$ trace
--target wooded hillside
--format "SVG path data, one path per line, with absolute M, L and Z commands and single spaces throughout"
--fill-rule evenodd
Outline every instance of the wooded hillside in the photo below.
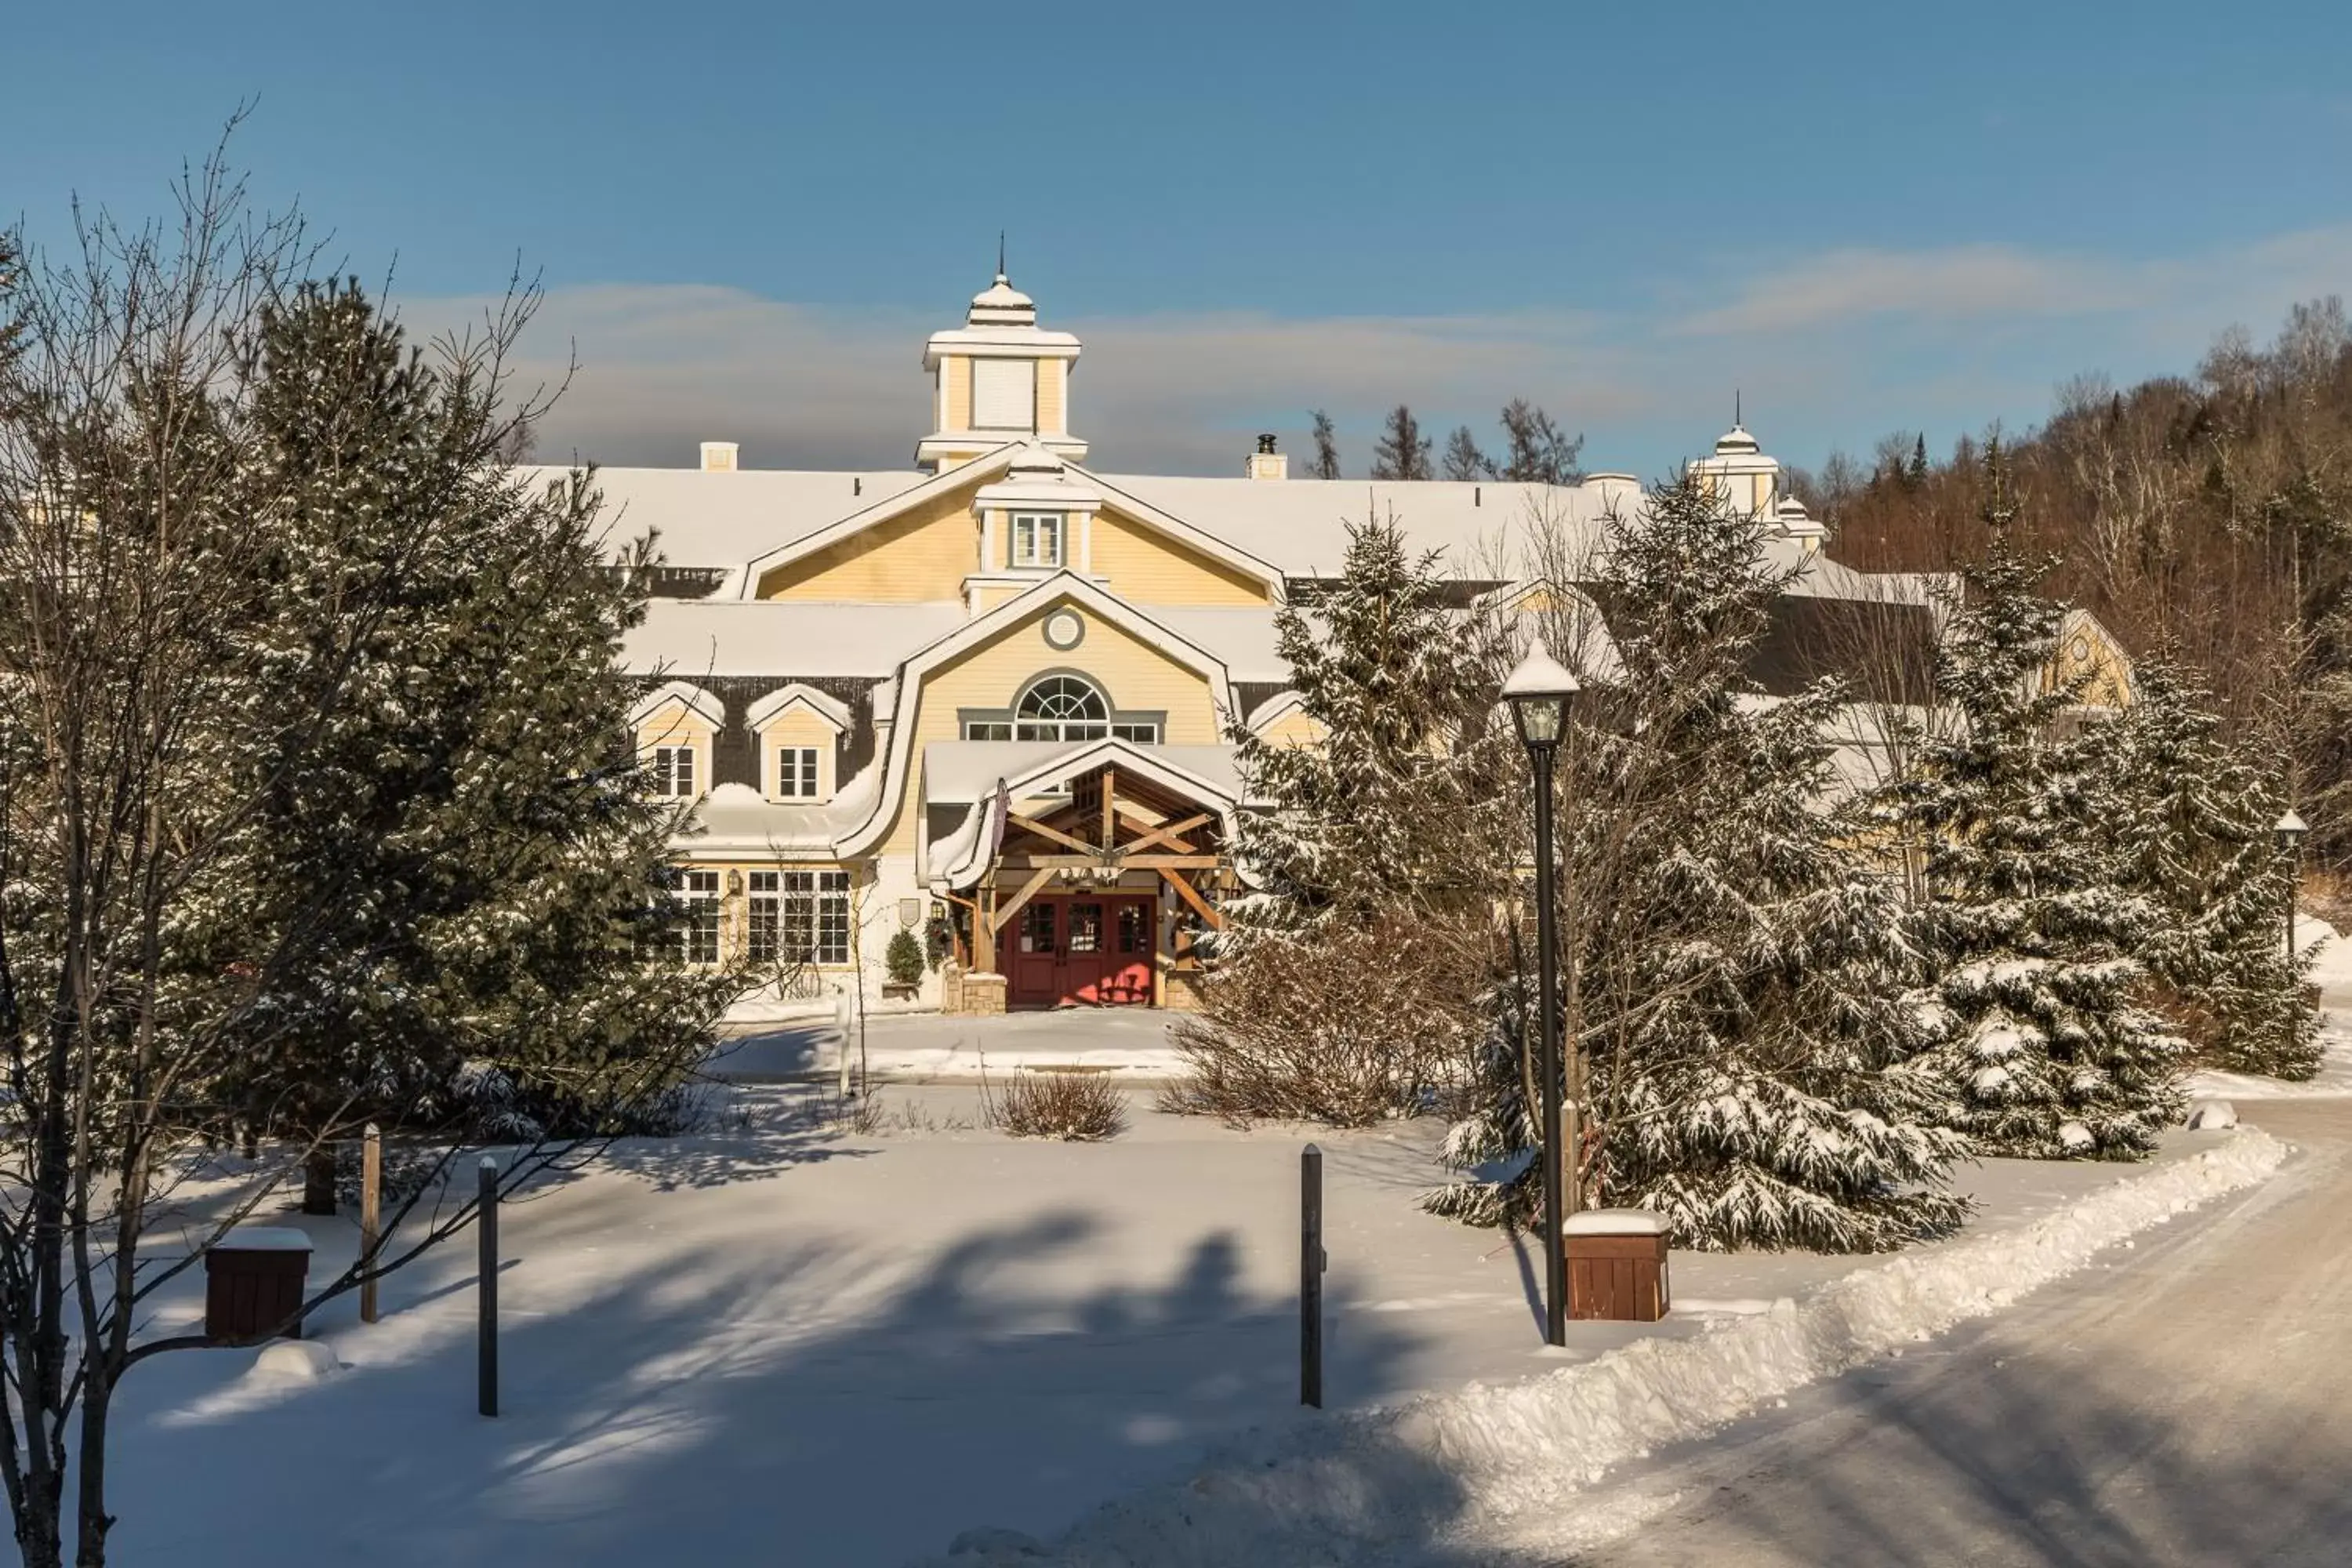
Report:
M 2262 753 L 2293 761 L 2299 808 L 2313 824 L 2312 859 L 2340 872 L 2352 870 L 2352 333 L 2340 299 L 2294 306 L 2274 341 L 2260 348 L 2242 327 L 2223 332 L 2192 376 L 2156 378 L 2122 390 L 2094 375 L 2068 384 L 2046 426 L 2004 442 L 2025 542 L 2057 556 L 2049 590 L 2094 612 L 2137 656 L 2170 647 L 2207 675 L 2230 732 Z M 1981 445 L 1964 437 L 1946 460 L 1931 459 L 1923 439 L 1906 432 L 1885 437 L 1868 461 L 1834 455 L 1819 474 L 1795 476 L 1801 495 L 1833 529 L 1832 555 L 1858 569 L 1948 571 L 1983 553 Z

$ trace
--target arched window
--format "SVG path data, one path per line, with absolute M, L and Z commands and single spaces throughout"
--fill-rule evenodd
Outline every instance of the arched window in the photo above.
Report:
M 1015 738 L 1024 741 L 1072 741 L 1099 739 L 1108 734 L 1110 706 L 1100 689 L 1081 677 L 1054 674 L 1035 681 L 1021 695 L 1015 709 Z

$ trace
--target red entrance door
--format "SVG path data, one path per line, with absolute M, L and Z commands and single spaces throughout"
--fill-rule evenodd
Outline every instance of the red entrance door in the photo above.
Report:
M 1145 898 L 1079 895 L 1034 898 L 1021 911 L 1009 984 L 1011 1003 L 1027 1006 L 1144 1005 L 1150 1001 L 1152 946 L 1152 901 Z

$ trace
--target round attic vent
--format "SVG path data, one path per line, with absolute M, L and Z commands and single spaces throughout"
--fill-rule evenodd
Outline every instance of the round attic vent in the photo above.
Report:
M 1057 650 L 1067 651 L 1076 648 L 1084 640 L 1085 626 L 1083 619 L 1073 611 L 1064 609 L 1054 612 L 1044 622 L 1043 635 L 1049 645 Z

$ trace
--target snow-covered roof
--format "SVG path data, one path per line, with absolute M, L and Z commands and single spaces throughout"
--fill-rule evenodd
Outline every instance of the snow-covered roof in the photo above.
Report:
M 1393 515 L 1411 545 L 1444 551 L 1447 568 L 1465 575 L 1507 578 L 1526 574 L 1525 549 L 1527 526 L 1536 518 L 1556 518 L 1567 528 L 1571 552 L 1599 546 L 1601 521 L 1611 507 L 1638 505 L 1638 488 L 1616 479 L 1568 487 L 1495 481 L 1481 482 L 1283 479 L 1101 475 L 1104 484 L 1145 501 L 1297 577 L 1337 577 L 1342 569 L 1349 525 Z
M 725 599 L 656 600 L 649 602 L 646 620 L 623 639 L 622 668 L 636 673 L 663 673 L 690 679 L 709 676 L 886 677 L 908 656 L 969 622 L 967 607 L 959 602 L 905 604 L 838 604 Z
M 596 469 L 593 482 L 606 499 L 602 521 L 614 554 L 651 529 L 659 531 L 655 548 L 670 565 L 688 567 L 737 567 L 782 540 L 794 538 L 924 482 L 930 477 L 917 470 L 829 471 L 746 469 L 710 472 L 698 468 L 612 468 Z M 565 479 L 571 471 L 566 466 L 535 466 L 517 469 L 518 478 L 543 484 Z
M 1060 758 L 1077 759 L 1106 742 L 941 741 L 929 743 L 922 758 L 923 798 L 929 805 L 977 802 L 992 791 L 999 780 L 1017 782 L 1046 771 Z M 1138 755 L 1160 761 L 1230 798 L 1240 797 L 1241 784 L 1230 745 L 1157 745 L 1139 750 Z
M 1248 682 L 1287 681 L 1292 675 L 1279 650 L 1276 625 L 1277 610 L 1276 606 L 1144 606 L 1149 616 L 1225 662 L 1231 679 Z
M 691 826 L 677 840 L 688 858 L 747 857 L 830 858 L 837 837 L 869 814 L 879 785 L 877 770 L 870 765 L 855 776 L 831 802 L 817 805 L 772 802 L 746 784 L 730 783 L 715 786 L 696 806 Z

